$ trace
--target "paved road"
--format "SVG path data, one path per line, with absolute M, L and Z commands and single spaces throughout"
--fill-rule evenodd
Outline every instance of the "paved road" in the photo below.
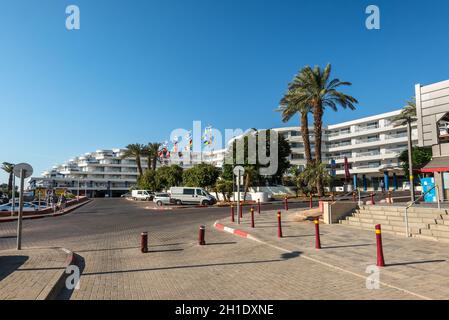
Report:
M 370 290 L 366 289 L 364 280 L 302 258 L 300 251 L 287 254 L 261 244 L 212 229 L 213 222 L 228 215 L 229 208 L 192 209 L 158 212 L 145 209 L 144 204 L 118 199 L 98 199 L 66 216 L 24 222 L 24 247 L 60 246 L 69 248 L 79 254 L 82 267 L 80 289 L 62 294 L 60 298 L 83 299 L 366 299 L 413 299 L 414 297 L 393 289 Z M 15 244 L 15 223 L 1 223 L 0 228 L 0 250 L 13 248 Z M 149 232 L 150 252 L 146 254 L 139 253 L 139 234 L 144 230 Z M 198 227 L 201 223 L 207 225 L 206 246 L 197 246 Z

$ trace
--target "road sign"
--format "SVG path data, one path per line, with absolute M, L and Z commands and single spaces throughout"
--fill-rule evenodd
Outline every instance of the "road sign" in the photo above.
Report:
M 241 166 L 236 166 L 233 170 L 234 175 L 237 176 L 240 174 L 240 176 L 244 176 L 243 175 L 245 171 L 245 169 Z
M 21 171 L 23 168 L 24 172 L 24 179 L 31 177 L 33 173 L 33 169 L 30 164 L 25 163 L 15 164 L 14 167 L 13 172 L 16 177 L 20 178 L 21 176 Z

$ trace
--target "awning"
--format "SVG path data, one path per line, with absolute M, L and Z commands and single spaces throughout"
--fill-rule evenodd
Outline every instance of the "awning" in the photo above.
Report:
M 421 173 L 445 172 L 449 172 L 449 156 L 444 156 L 442 157 L 436 157 L 431 160 L 428 164 L 418 171 Z

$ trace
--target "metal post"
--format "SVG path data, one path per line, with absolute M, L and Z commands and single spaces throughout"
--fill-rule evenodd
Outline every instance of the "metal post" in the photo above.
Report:
M 254 213 L 254 208 L 251 207 L 250 211 L 251 217 L 251 228 L 255 228 Z
M 409 121 L 407 125 L 408 143 L 408 152 L 409 168 L 410 186 L 411 198 L 411 202 L 415 202 L 415 193 L 413 171 L 412 152 L 412 133 L 411 124 Z
M 441 209 L 440 195 L 440 191 L 439 186 L 436 185 L 436 195 L 437 199 L 438 209 Z
M 377 249 L 377 264 L 375 264 L 379 267 L 384 267 L 385 265 L 384 257 L 383 252 L 382 242 L 381 229 L 381 225 L 379 224 L 375 226 L 376 241 Z
M 238 220 L 238 224 L 240 224 L 240 214 L 241 210 L 240 197 L 240 183 L 241 175 L 239 170 L 237 177 L 237 194 L 238 192 L 237 199 L 237 204 Z
M 278 211 L 277 215 L 278 225 L 278 238 L 282 238 L 283 237 L 282 232 L 281 217 L 281 211 Z
M 405 216 L 404 214 L 405 221 L 406 233 L 406 237 L 409 237 L 410 234 L 409 233 L 408 217 L 408 207 L 406 207 L 405 210 Z
M 205 228 L 207 228 L 203 225 L 202 224 L 199 228 L 199 245 L 206 245 L 205 238 Z
M 17 233 L 17 250 L 21 250 L 22 230 L 22 220 L 23 202 L 24 184 L 25 170 L 21 168 L 20 175 L 20 183 L 19 204 L 18 216 Z
M 317 249 L 321 249 L 320 235 L 319 226 L 319 220 L 317 219 L 314 220 L 315 228 L 315 248 Z
M 40 207 L 41 197 L 41 193 L 39 188 L 38 195 L 38 211 L 40 211 Z
M 147 253 L 148 251 L 148 233 L 146 232 L 142 232 L 141 235 L 141 252 L 143 253 Z
M 11 216 L 14 216 L 15 208 L 15 187 L 16 189 L 15 180 L 15 175 L 13 176 L 13 180 L 12 197 L 12 204 L 11 208 L 12 212 L 11 211 Z

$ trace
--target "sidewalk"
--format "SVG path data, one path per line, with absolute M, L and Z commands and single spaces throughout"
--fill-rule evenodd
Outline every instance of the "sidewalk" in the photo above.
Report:
M 250 227 L 250 214 L 246 210 L 241 224 L 232 223 L 230 217 L 216 222 L 224 226 L 216 225 L 220 230 L 227 226 L 226 231 L 233 233 L 229 228 L 242 231 L 234 231 L 234 234 L 249 238 L 248 241 L 258 241 L 284 252 L 302 252 L 301 257 L 308 259 L 327 266 L 330 272 L 334 270 L 344 271 L 365 278 L 369 275 L 366 272 L 367 267 L 376 264 L 376 240 L 373 225 L 373 231 L 361 230 L 336 224 L 332 225 L 320 224 L 322 250 L 315 249 L 315 227 L 312 221 L 297 222 L 293 221 L 293 216 L 301 210 L 291 210 L 287 212 L 282 211 L 282 226 L 283 238 L 279 239 L 277 235 L 277 220 L 276 211 L 263 211 L 260 215 L 255 211 L 255 229 Z M 380 278 L 381 286 L 389 286 L 410 293 L 422 299 L 447 299 L 449 295 L 449 244 L 417 239 L 397 237 L 393 235 L 383 234 L 383 245 L 386 267 L 381 268 Z
M 15 250 L 6 250 L 0 251 L 0 300 L 43 300 L 55 298 L 57 294 L 64 284 L 66 267 L 73 262 L 73 255 L 70 251 L 60 248 L 30 248 L 19 251 Z
M 61 212 L 61 211 L 57 210 L 56 213 L 43 213 L 31 215 L 25 215 L 21 218 L 24 220 L 39 219 L 49 217 L 54 217 L 61 216 L 67 214 L 84 205 L 92 201 L 91 199 L 87 199 L 78 203 L 71 205 Z M 0 223 L 7 222 L 12 222 L 17 221 L 18 217 L 16 216 L 12 216 L 8 217 L 0 217 Z

